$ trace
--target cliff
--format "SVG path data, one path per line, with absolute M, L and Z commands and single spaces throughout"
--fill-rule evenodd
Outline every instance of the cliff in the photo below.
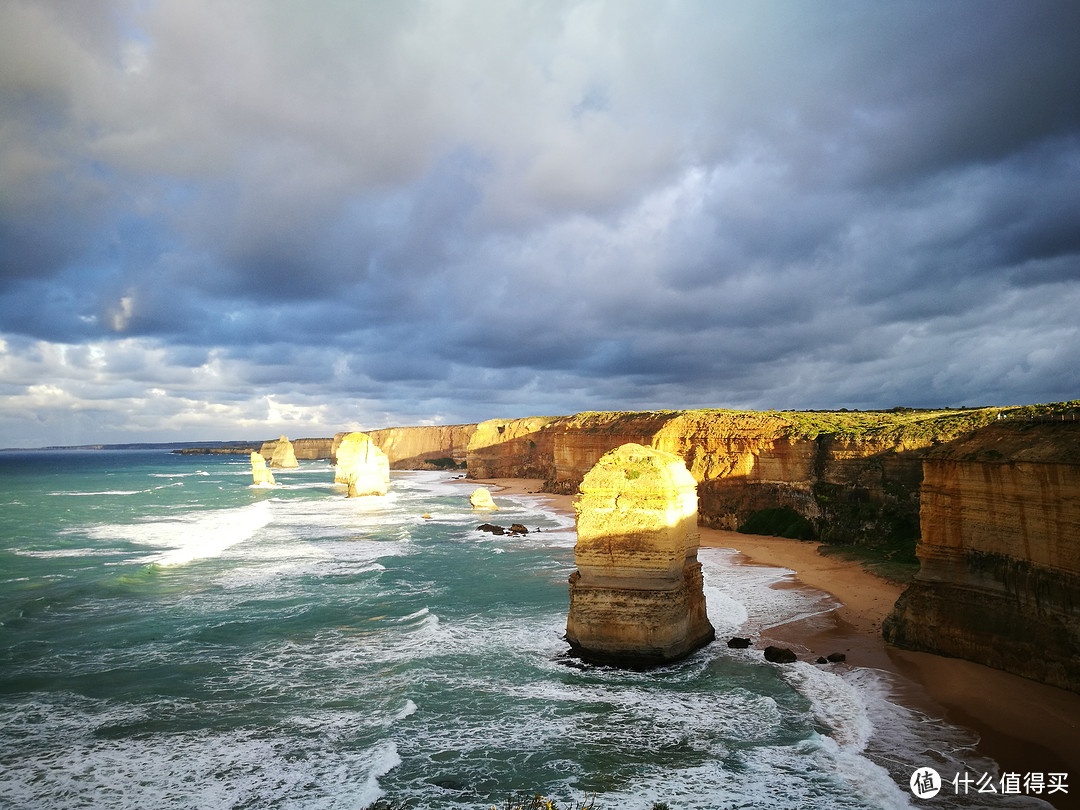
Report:
M 330 459 L 333 439 L 327 438 L 304 438 L 291 441 L 295 459 L 308 460 Z M 263 443 L 259 451 L 267 460 L 271 460 L 280 440 L 271 440 Z
M 1040 422 L 1004 420 L 929 452 L 925 458 L 920 517 L 921 539 L 916 549 L 922 568 L 883 627 L 886 639 L 897 646 L 960 657 L 1080 692 L 1080 422 Z
M 737 529 L 759 510 L 785 508 L 800 515 L 818 538 L 842 543 L 896 539 L 914 540 L 918 532 L 918 509 L 922 454 L 932 446 L 994 419 L 999 409 L 947 411 L 899 411 L 881 413 L 805 412 L 750 412 L 715 410 L 648 412 L 591 412 L 568 416 L 486 421 L 477 426 L 467 449 L 470 478 L 511 477 L 544 479 L 546 492 L 574 493 L 584 476 L 605 452 L 627 443 L 637 443 L 680 456 L 697 482 L 701 523 L 718 528 Z
M 469 442 L 478 427 L 473 424 L 461 425 L 402 427 L 366 431 L 373 443 L 386 454 L 392 469 L 424 469 L 429 461 L 449 458 L 459 465 L 466 461 Z

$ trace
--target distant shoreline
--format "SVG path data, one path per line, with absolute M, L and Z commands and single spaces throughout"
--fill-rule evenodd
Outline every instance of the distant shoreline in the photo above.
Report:
M 133 450 L 188 451 L 184 454 L 203 454 L 234 453 L 239 454 L 257 450 L 264 444 L 263 440 L 245 441 L 159 442 L 149 443 L 145 442 L 34 447 L 16 447 L 0 448 L 0 452 L 90 451 Z

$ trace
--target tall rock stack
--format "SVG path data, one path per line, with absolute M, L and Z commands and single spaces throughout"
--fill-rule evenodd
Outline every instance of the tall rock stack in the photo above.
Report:
M 341 440 L 336 451 L 335 483 L 347 484 L 349 497 L 368 495 L 386 495 L 389 482 L 389 462 L 387 457 L 371 440 L 366 434 L 358 432 L 347 433 Z
M 292 444 L 285 435 L 281 435 L 279 439 L 274 445 L 270 462 L 270 467 L 277 468 L 295 468 L 299 466 Z
M 259 485 L 273 486 L 275 482 L 272 474 L 267 467 L 264 457 L 258 452 L 251 452 L 250 459 L 252 467 L 253 483 Z
M 707 617 L 700 564 L 698 560 L 697 498 L 695 481 L 679 457 L 637 444 L 626 444 L 605 454 L 585 476 L 575 502 L 577 533 L 575 560 L 578 569 L 570 578 L 570 605 L 566 638 L 577 655 L 592 662 L 637 667 L 655 666 L 679 659 L 714 640 L 715 632 Z

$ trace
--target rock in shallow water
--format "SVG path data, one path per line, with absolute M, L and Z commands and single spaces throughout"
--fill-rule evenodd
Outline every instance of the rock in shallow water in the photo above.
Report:
M 793 663 L 798 659 L 793 651 L 787 648 L 782 648 L 770 645 L 765 648 L 764 653 L 765 660 L 775 663 Z
M 474 490 L 470 497 L 470 503 L 474 509 L 481 509 L 493 511 L 497 511 L 498 508 L 493 499 L 489 490 L 482 487 Z

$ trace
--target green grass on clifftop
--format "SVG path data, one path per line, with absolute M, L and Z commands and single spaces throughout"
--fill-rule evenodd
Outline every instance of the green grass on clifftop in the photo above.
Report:
M 810 439 L 829 434 L 842 438 L 887 441 L 891 443 L 924 443 L 928 441 L 948 441 L 964 433 L 983 427 L 998 418 L 998 414 L 1008 409 L 992 407 L 987 408 L 948 410 L 921 410 L 898 408 L 887 411 L 796 411 L 771 412 L 792 424 L 788 434 L 794 438 Z

